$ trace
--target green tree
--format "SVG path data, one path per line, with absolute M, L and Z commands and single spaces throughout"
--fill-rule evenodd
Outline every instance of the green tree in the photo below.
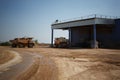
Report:
M 6 41 L 8 42 L 2 42 L 1 41 L 0 46 L 10 46 L 11 45 L 10 42 Z
M 38 44 L 38 40 L 35 40 L 35 44 Z

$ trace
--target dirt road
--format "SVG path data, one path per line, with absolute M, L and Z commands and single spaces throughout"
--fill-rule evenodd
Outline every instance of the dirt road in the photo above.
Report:
M 5 47 L 4 49 L 12 50 L 17 52 L 21 54 L 19 55 L 26 55 L 21 57 L 25 57 L 26 60 L 24 61 L 30 61 L 30 62 L 30 66 L 25 69 L 25 70 L 21 68 L 22 69 L 20 75 L 19 75 L 14 79 L 23 80 L 120 80 L 120 50 L 108 49 L 66 49 L 48 48 L 41 48 L 43 47 L 37 48 L 30 48 L 32 49 L 26 48 L 14 48 L 14 49 L 7 47 L 7 48 Z M 29 55 L 30 55 L 32 59 L 31 60 L 27 59 Z M 13 71 L 11 72 L 15 73 L 18 71 Z M 24 65 L 21 63 L 17 65 Z M 2 74 L 6 76 L 5 72 Z M 29 64 L 29 63 L 25 63 L 25 65 L 28 64 Z M 9 75 L 9 70 L 7 72 Z M 0 75 L 1 77 L 1 73 Z M 2 80 L 1 78 L 0 80 Z
M 33 62 L 33 58 L 32 55 L 28 54 L 24 54 L 20 55 L 22 56 L 22 61 L 21 62 L 9 67 L 8 68 L 7 70 L 1 73 L 0 74 L 0 80 L 13 80 L 13 78 L 14 78 L 25 70 L 30 66 L 31 66 Z

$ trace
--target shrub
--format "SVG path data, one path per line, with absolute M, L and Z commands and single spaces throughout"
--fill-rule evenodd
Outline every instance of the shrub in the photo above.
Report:
M 2 42 L 1 41 L 0 46 L 9 46 L 12 45 L 8 42 Z

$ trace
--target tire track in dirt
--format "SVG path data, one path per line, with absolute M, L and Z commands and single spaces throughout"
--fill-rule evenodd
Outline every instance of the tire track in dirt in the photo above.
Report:
M 4 51 L 8 53 L 8 55 L 13 55 L 14 57 L 8 61 L 0 65 L 0 72 L 2 73 L 4 71 L 9 70 L 9 66 L 10 67 L 21 62 L 22 60 L 22 58 L 17 52 L 13 51 Z
M 47 57 L 43 55 L 35 53 L 33 54 L 37 57 L 39 57 L 39 67 L 35 75 L 31 77 L 32 78 L 28 80 L 58 80 L 58 70 L 56 65 L 54 61 L 55 60 L 53 60 L 49 57 Z
M 0 80 L 13 80 L 20 74 L 25 70 L 28 68 L 29 68 L 29 65 L 30 67 L 33 63 L 33 56 L 29 54 L 24 53 L 26 54 L 21 54 L 22 60 L 23 61 L 19 63 L 11 66 L 9 66 L 9 69 L 0 74 Z M 9 63 L 9 65 L 10 65 L 10 64 Z
M 28 80 L 33 76 L 35 75 L 39 67 L 39 58 L 35 58 L 33 64 L 26 70 L 18 76 L 17 77 L 15 80 Z

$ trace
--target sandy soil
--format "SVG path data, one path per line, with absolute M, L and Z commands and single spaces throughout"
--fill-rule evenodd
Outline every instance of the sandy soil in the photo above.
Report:
M 22 61 L 22 58 L 17 52 L 13 51 L 12 51 L 7 50 L 3 51 L 3 53 L 0 53 L 4 56 L 0 58 L 1 60 L 0 69 L 0 73 L 2 73 L 4 71 L 8 70 L 9 68 L 10 67 Z
M 12 59 L 14 58 L 14 54 L 10 53 L 12 52 L 0 50 L 0 65 L 5 63 L 6 62 L 7 62 Z
M 41 48 L 43 47 L 37 48 L 14 48 L 4 47 L 2 48 L 7 49 L 15 51 L 21 54 L 30 54 L 34 56 L 34 61 L 31 67 L 27 68 L 23 73 L 18 76 L 18 79 L 21 80 L 120 80 L 120 50 L 110 49 L 66 49 L 48 48 Z

